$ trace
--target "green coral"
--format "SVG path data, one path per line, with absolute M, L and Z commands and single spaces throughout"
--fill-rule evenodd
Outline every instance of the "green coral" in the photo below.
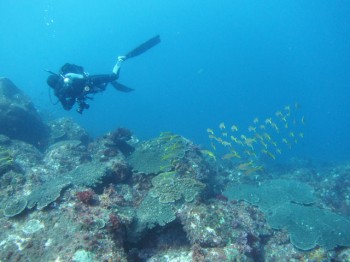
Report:
M 174 202 L 182 198 L 181 192 L 178 187 L 178 184 L 176 183 L 175 172 L 166 172 L 160 174 L 152 179 L 152 183 L 153 187 L 149 192 L 152 197 L 157 198 L 158 198 L 160 203 L 170 203 Z
M 137 211 L 137 218 L 139 223 L 139 227 L 143 227 L 145 226 L 150 229 L 157 225 L 163 226 L 175 220 L 175 213 L 170 204 L 165 203 L 161 203 L 155 198 L 154 198 L 148 194 L 142 202 Z
M 136 239 L 140 236 L 137 235 L 142 232 L 146 228 L 150 229 L 157 225 L 163 226 L 175 220 L 175 211 L 178 207 L 180 205 L 185 202 L 191 202 L 205 187 L 205 185 L 190 177 L 180 177 L 174 172 L 166 172 L 155 176 L 152 180 L 152 188 L 145 197 L 137 210 L 136 215 L 137 221 L 131 234 L 130 237 Z
M 178 135 L 170 133 L 162 133 L 159 137 L 142 143 L 136 147 L 135 151 L 130 156 L 128 159 L 129 164 L 137 171 L 148 174 L 152 173 L 155 174 L 162 172 L 170 171 L 173 167 L 174 160 L 180 159 L 184 157 L 187 149 L 188 144 L 188 140 Z
M 186 178 L 182 178 L 179 183 L 182 188 L 182 193 L 185 201 L 188 202 L 192 202 L 197 195 L 205 188 L 205 184 L 202 183 L 192 178 L 188 178 L 184 177 Z
M 166 172 L 158 175 L 152 179 L 152 183 L 153 187 L 150 191 L 150 195 L 155 198 L 158 198 L 160 203 L 172 203 L 183 198 L 187 202 L 193 201 L 196 196 L 205 188 L 204 184 L 190 177 L 178 177 L 175 172 Z
M 284 204 L 284 203 L 293 202 L 301 204 L 311 204 L 315 202 L 314 192 L 313 188 L 303 183 L 297 181 L 280 179 L 275 179 L 258 186 L 245 184 L 233 186 L 228 188 L 224 193 L 228 198 L 233 199 L 243 199 L 248 202 L 252 204 L 258 205 L 260 209 L 264 212 L 268 212 Z
M 7 217 L 13 217 L 21 213 L 25 210 L 26 207 L 28 202 L 27 201 L 25 198 L 21 198 L 8 202 L 4 210 L 4 215 Z
M 83 164 L 53 180 L 48 181 L 40 186 L 35 190 L 28 197 L 28 208 L 33 208 L 36 204 L 38 209 L 43 209 L 51 203 L 55 201 L 60 195 L 62 190 L 70 186 L 94 186 L 99 183 L 101 183 L 101 181 L 108 173 L 106 171 L 106 167 L 99 162 L 94 161 L 84 164 Z
M 58 180 L 54 180 L 45 183 L 37 189 L 32 192 L 28 197 L 28 203 L 27 207 L 30 209 L 34 207 L 35 205 L 40 210 L 46 207 L 60 197 L 61 191 L 71 185 L 71 183 L 67 181 Z
M 312 249 L 318 245 L 327 249 L 334 249 L 337 245 L 344 246 L 350 246 L 350 221 L 343 217 L 324 209 L 321 209 L 311 205 L 315 200 L 313 193 L 313 189 L 309 186 L 300 182 L 287 180 L 277 179 L 263 184 L 259 186 L 247 185 L 243 185 L 230 187 L 223 193 L 231 200 L 244 200 L 259 207 L 263 211 L 266 216 L 267 221 L 272 228 L 279 229 L 286 228 L 290 235 L 291 243 L 298 248 L 304 250 Z
M 312 249 L 318 245 L 323 247 L 326 249 L 334 249 L 337 245 L 344 246 L 350 246 L 350 221 L 341 216 L 327 210 L 311 206 L 307 207 L 292 203 L 287 203 L 275 210 L 273 215 L 267 217 L 267 220 L 271 227 L 277 229 L 287 228 L 290 233 L 290 239 L 292 244 L 298 248 L 304 250 Z

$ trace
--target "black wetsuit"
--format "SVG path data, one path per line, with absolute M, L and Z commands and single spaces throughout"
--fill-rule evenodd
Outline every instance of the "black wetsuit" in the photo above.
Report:
M 78 105 L 77 111 L 80 113 L 85 109 L 89 108 L 89 105 L 85 101 L 92 98 L 87 95 L 92 94 L 104 91 L 109 83 L 116 81 L 118 78 L 118 74 L 110 74 L 92 75 L 90 76 L 84 72 L 83 67 L 71 64 L 65 64 L 61 69 L 58 75 L 53 75 L 49 76 L 48 80 L 48 84 L 54 89 L 54 95 L 58 98 L 62 105 L 65 110 L 70 110 L 74 105 L 76 101 Z M 65 75 L 72 73 L 79 76 L 79 78 L 66 78 Z

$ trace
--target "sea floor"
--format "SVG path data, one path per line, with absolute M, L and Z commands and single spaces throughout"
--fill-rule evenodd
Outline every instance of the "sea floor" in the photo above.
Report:
M 282 165 L 259 162 L 265 167 L 247 171 L 248 160 L 235 162 L 217 161 L 201 148 L 182 136 L 170 133 L 163 133 L 151 140 L 141 141 L 127 129 L 119 128 L 96 139 L 90 138 L 85 131 L 70 119 L 61 118 L 48 123 L 51 131 L 46 147 L 38 149 L 31 144 L 0 135 L 0 261 L 75 261 L 79 262 L 100 261 L 257 261 L 350 261 L 350 243 L 348 227 L 350 211 L 350 162 L 314 165 L 309 161 L 294 158 Z M 276 199 L 283 200 L 284 211 L 292 204 L 299 206 L 292 212 L 300 212 L 299 218 L 312 212 L 337 219 L 343 223 L 317 221 L 317 230 L 313 230 L 314 220 L 309 220 L 309 228 L 300 227 L 298 219 L 288 210 L 282 215 L 276 211 Z M 228 194 L 228 190 L 239 191 L 237 186 L 256 187 L 248 196 L 243 193 L 239 196 Z M 284 184 L 269 190 L 264 185 L 280 182 Z

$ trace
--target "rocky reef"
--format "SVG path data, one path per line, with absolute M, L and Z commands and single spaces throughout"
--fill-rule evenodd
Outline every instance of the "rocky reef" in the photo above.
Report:
M 45 145 L 48 134 L 48 129 L 46 124 L 42 120 L 29 98 L 24 95 L 22 91 L 18 88 L 7 78 L 0 78 L 0 133 L 5 135 L 12 139 L 16 139 L 24 141 L 38 147 L 42 147 Z
M 206 151 L 180 135 L 166 132 L 150 140 L 141 141 L 127 128 L 118 128 L 96 139 L 91 138 L 85 130 L 70 119 L 62 118 L 44 123 L 29 100 L 7 79 L 0 79 L 0 227 L 0 261 L 106 261 L 317 261 L 348 261 L 350 257 L 349 223 L 350 205 L 349 163 L 325 166 L 293 165 L 287 167 L 256 169 L 246 175 L 241 168 L 247 166 L 241 162 L 223 162 L 212 158 Z M 26 117 L 27 121 L 21 122 L 22 117 Z

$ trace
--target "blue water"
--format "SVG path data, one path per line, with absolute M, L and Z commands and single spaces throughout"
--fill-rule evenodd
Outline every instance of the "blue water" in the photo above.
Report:
M 170 1 L 143 1 L 39 0 L 23 1 L 1 0 L 0 33 L 0 75 L 8 77 L 30 97 L 42 114 L 48 117 L 68 116 L 73 118 L 95 137 L 118 127 L 128 127 L 139 137 L 145 139 L 157 136 L 162 131 L 171 131 L 182 135 L 203 146 L 209 145 L 206 131 L 208 127 L 217 129 L 220 122 L 246 128 L 256 116 L 263 120 L 287 105 L 300 104 L 300 114 L 305 115 L 304 138 L 295 148 L 294 155 L 298 157 L 326 161 L 344 160 L 350 158 L 350 72 L 350 1 L 311 1 L 292 0 L 280 1 L 234 1 L 230 0 L 214 1 L 190 1 L 186 0 Z M 96 95 L 90 109 L 79 115 L 73 110 L 69 112 L 62 110 L 60 106 L 51 104 L 46 83 L 47 74 L 43 69 L 57 71 L 62 64 L 69 62 L 81 65 L 91 74 L 109 73 L 118 57 L 156 34 L 160 34 L 162 43 L 146 53 L 124 62 L 119 81 L 137 90 L 129 94 L 117 92 L 111 86 L 105 93 Z

